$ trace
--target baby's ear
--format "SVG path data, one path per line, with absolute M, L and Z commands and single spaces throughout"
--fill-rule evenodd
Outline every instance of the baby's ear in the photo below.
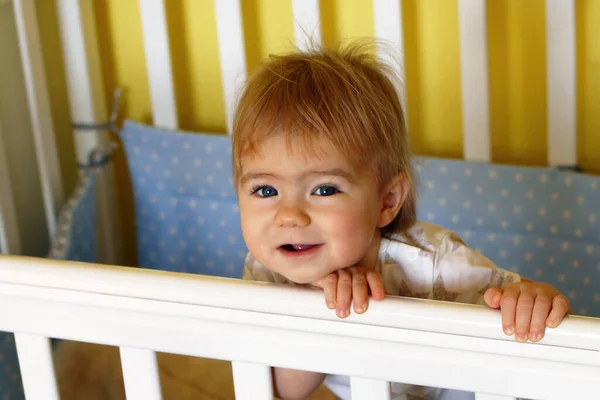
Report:
M 379 214 L 378 227 L 380 228 L 384 227 L 391 223 L 398 214 L 407 196 L 410 189 L 409 182 L 405 174 L 400 173 L 395 176 L 384 186 L 382 191 L 380 215 Z

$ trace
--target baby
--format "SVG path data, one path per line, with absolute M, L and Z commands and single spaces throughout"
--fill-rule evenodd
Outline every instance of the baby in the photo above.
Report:
M 381 300 L 385 294 L 478 304 L 501 309 L 503 331 L 520 342 L 541 340 L 546 327 L 557 327 L 570 308 L 568 300 L 550 285 L 527 280 L 514 273 L 498 268 L 488 259 L 469 248 L 456 234 L 439 226 L 416 220 L 415 183 L 403 113 L 392 79 L 393 71 L 377 59 L 368 44 L 356 42 L 344 47 L 274 56 L 247 81 L 236 111 L 233 132 L 233 158 L 234 180 L 238 194 L 243 235 L 249 250 L 244 269 L 244 279 L 323 287 L 327 306 L 343 318 L 349 314 L 351 302 L 357 314 L 367 310 L 369 291 L 374 299 Z M 305 398 L 323 382 L 341 398 L 350 398 L 349 379 L 312 372 L 275 368 L 273 372 L 275 394 L 282 398 Z M 392 384 L 393 399 L 421 396 L 428 398 L 472 398 L 473 394 L 402 384 Z

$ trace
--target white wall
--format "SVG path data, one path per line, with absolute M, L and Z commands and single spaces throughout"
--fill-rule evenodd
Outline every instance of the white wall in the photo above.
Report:
M 22 253 L 27 255 L 38 256 L 45 256 L 48 250 L 49 240 L 47 236 L 47 228 L 44 214 L 38 169 L 34 149 L 33 138 L 25 90 L 23 73 L 21 68 L 16 29 L 13 16 L 13 9 L 10 2 L 0 0 L 0 79 L 0 121 L 2 128 L 0 132 L 0 141 L 7 159 L 8 171 L 13 189 L 13 198 L 17 216 L 17 223 L 19 227 Z

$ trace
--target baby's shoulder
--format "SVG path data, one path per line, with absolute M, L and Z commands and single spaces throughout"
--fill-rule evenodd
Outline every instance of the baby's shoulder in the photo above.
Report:
M 382 240 L 380 248 L 380 252 L 395 253 L 397 250 L 406 251 L 406 247 L 414 248 L 422 255 L 428 255 L 432 256 L 452 243 L 456 243 L 467 246 L 457 233 L 450 230 L 439 225 L 422 221 L 418 221 L 409 228 L 402 230 L 397 230 L 386 234 Z

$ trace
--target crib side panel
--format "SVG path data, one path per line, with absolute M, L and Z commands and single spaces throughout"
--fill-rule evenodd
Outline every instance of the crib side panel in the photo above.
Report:
M 257 375 L 256 389 L 268 393 L 268 365 L 359 378 L 354 385 L 357 391 L 375 390 L 384 394 L 385 382 L 400 382 L 529 398 L 573 398 L 595 390 L 600 369 L 599 320 L 571 317 L 556 330 L 548 331 L 543 345 L 519 343 L 503 335 L 497 311 L 469 305 L 395 298 L 373 304 L 368 313 L 340 320 L 322 306 L 322 296 L 316 291 L 236 280 L 129 268 L 91 265 L 83 270 L 78 263 L 2 256 L 0 262 L 0 303 L 13 305 L 0 308 L 0 329 L 42 337 L 62 338 L 123 347 L 125 377 L 135 389 L 142 390 L 140 382 L 152 382 L 153 396 L 158 387 L 153 351 L 229 360 L 240 363 L 244 375 Z M 241 388 L 250 383 L 242 381 L 236 384 Z

